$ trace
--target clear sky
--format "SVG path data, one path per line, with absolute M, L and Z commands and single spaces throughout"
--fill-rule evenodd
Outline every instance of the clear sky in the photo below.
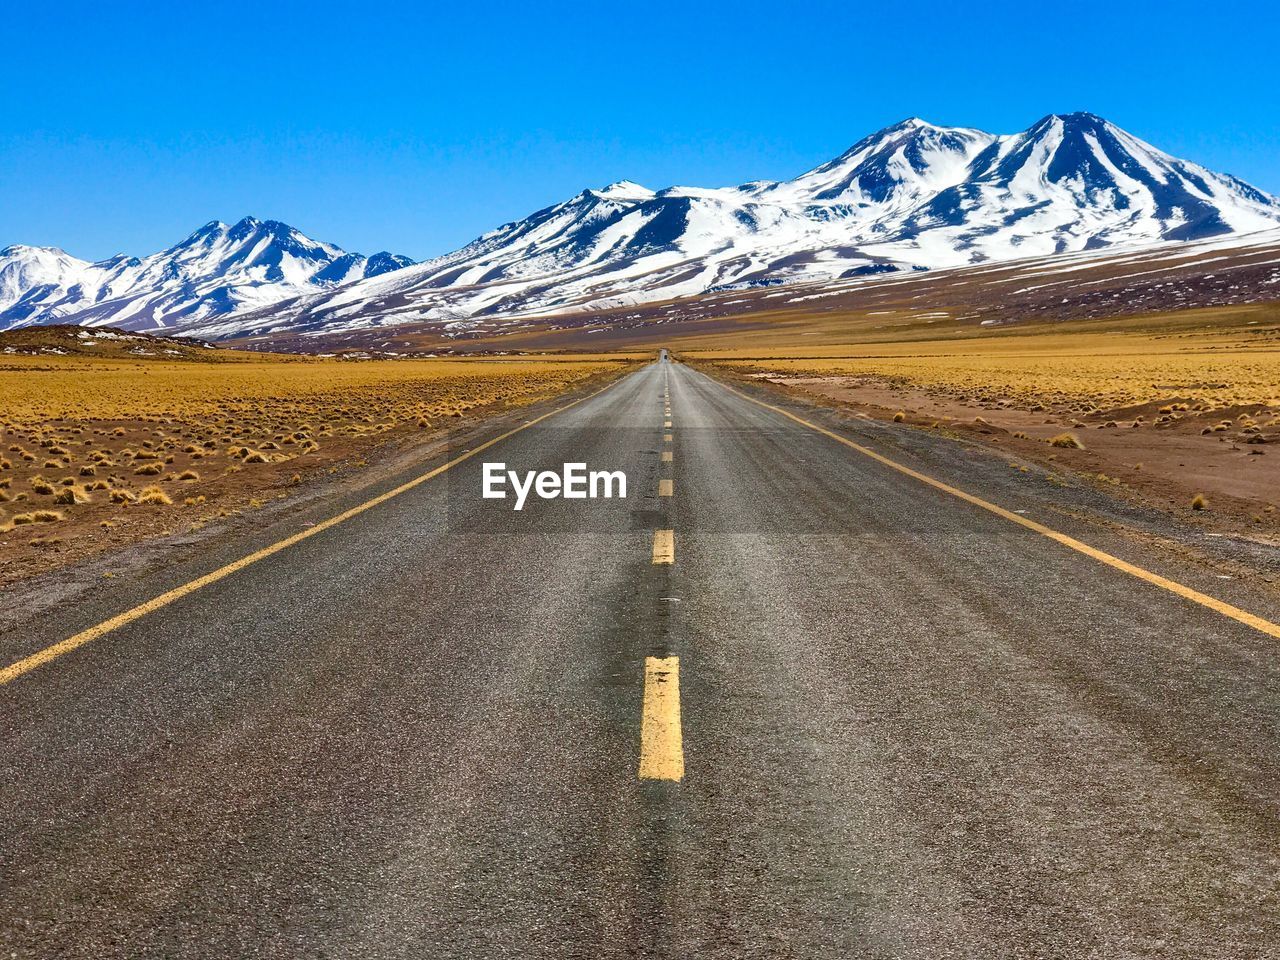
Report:
M 934 2 L 674 3 L 329 3 L 143 3 L 24 4 L 4 14 L 4 96 L 0 114 L 0 241 L 58 246 L 85 258 L 155 252 L 212 219 L 231 221 L 245 215 L 284 220 L 313 237 L 366 253 L 387 248 L 419 259 L 449 251 L 490 228 L 594 186 L 625 178 L 656 188 L 678 183 L 711 186 L 791 176 L 831 158 L 870 132 L 909 116 L 1003 133 L 1019 131 L 1047 113 L 1089 109 L 1164 149 L 1280 194 L 1280 93 L 1275 46 L 1280 20 L 1273 3 L 989 3 Z

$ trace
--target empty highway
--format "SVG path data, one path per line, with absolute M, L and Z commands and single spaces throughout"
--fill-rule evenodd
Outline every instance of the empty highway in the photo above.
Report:
M 456 448 L 389 485 L 384 495 L 281 521 L 252 544 L 228 542 L 101 588 L 2 635 L 0 645 L 0 955 L 17 957 L 728 958 L 1278 957 L 1280 952 L 1280 628 L 1267 598 L 1074 525 L 1053 498 L 1077 496 L 921 430 L 843 421 L 663 360 L 533 422 L 494 428 L 491 446 Z M 626 474 L 626 498 L 484 499 L 483 463 L 559 472 L 566 462 Z

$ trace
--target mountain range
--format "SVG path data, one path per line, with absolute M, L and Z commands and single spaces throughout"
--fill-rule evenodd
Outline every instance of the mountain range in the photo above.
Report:
M 13 245 L 0 250 L 0 329 L 36 324 L 61 323 L 114 326 L 145 331 L 185 329 L 211 319 L 236 314 L 413 265 L 408 257 L 382 252 L 367 258 L 309 238 L 286 224 L 247 217 L 232 225 L 213 220 L 173 247 L 142 258 L 120 255 L 96 263 L 80 260 L 57 248 Z
M 1091 113 L 1048 115 L 1021 133 L 1000 136 L 974 129 L 936 126 L 914 118 L 878 131 L 834 159 L 788 181 L 757 181 L 726 188 L 671 187 L 656 192 L 626 180 L 590 190 L 493 230 L 453 253 L 416 264 L 385 253 L 363 258 L 314 241 L 279 223 L 209 224 L 176 247 L 140 261 L 122 257 L 89 265 L 55 249 L 11 247 L 0 252 L 0 327 L 47 322 L 106 323 L 138 330 L 166 329 L 215 339 L 284 333 L 315 336 L 411 323 L 432 325 L 447 335 L 525 318 L 624 306 L 733 289 L 842 279 L 1249 233 L 1280 227 L 1280 200 L 1233 177 L 1172 157 Z

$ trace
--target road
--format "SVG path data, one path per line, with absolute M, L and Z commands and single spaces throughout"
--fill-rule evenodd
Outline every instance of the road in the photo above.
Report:
M 940 439 L 893 425 L 844 425 L 835 433 L 947 485 L 933 486 L 804 423 L 682 364 L 659 361 L 337 524 L 265 533 L 303 538 L 191 588 L 183 586 L 247 553 L 235 543 L 99 591 L 0 639 L 1 664 L 28 663 L 0 687 L 0 954 L 17 957 L 903 957 L 1280 957 L 1280 638 L 1011 519 L 1054 526 L 1050 484 L 1000 487 Z M 626 499 L 482 500 L 482 461 L 527 470 L 576 462 L 627 473 Z M 35 663 L 25 659 L 172 589 L 167 601 Z M 990 499 L 997 511 L 957 496 L 950 486 Z

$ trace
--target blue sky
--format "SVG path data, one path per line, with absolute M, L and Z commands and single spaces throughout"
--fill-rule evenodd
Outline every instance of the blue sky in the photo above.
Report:
M 1279 16 L 1271 3 L 1095 3 L 1040 5 L 1024 3 L 652 3 L 645 4 L 495 3 L 475 9 L 384 2 L 365 4 L 309 3 L 112 4 L 68 2 L 31 6 L 7 17 L 4 108 L 0 110 L 0 241 L 56 245 L 85 258 L 154 252 L 211 219 L 275 218 L 351 250 L 389 249 L 422 258 L 451 250 L 488 229 L 590 187 L 626 177 L 656 188 L 677 183 L 713 186 L 794 175 L 832 157 L 866 134 L 908 116 L 1002 132 L 1019 131 L 1047 113 L 1091 109 L 1165 150 L 1280 193 L 1280 83 L 1273 72 Z

